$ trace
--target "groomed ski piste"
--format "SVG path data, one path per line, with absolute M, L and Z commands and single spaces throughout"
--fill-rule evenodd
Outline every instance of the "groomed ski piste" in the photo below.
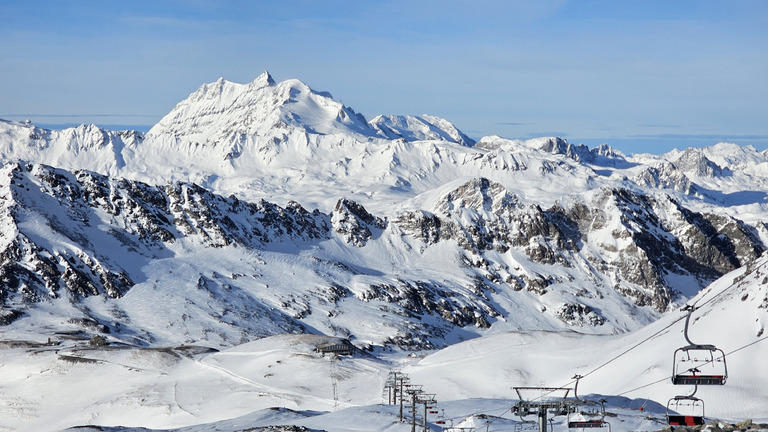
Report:
M 763 252 L 768 235 L 764 217 L 768 203 L 768 152 L 726 143 L 660 155 L 623 155 L 606 146 L 591 150 L 554 137 L 517 141 L 489 135 L 475 143 L 446 121 L 432 116 L 379 116 L 368 122 L 348 107 L 294 79 L 276 83 L 266 72 L 247 85 L 222 80 L 201 86 L 147 133 L 106 131 L 90 124 L 55 132 L 20 122 L 0 121 L 4 226 L 0 230 L 10 275 L 39 277 L 39 264 L 81 269 L 81 275 L 130 275 L 135 282 L 113 298 L 102 292 L 82 294 L 55 280 L 49 293 L 18 282 L 7 297 L 0 330 L 0 431 L 133 430 L 240 431 L 244 430 L 407 431 L 413 430 L 520 431 L 531 429 L 535 416 L 517 416 L 518 386 L 573 389 L 578 374 L 578 397 L 592 401 L 605 400 L 605 417 L 613 432 L 661 430 L 667 426 L 667 402 L 695 390 L 689 385 L 672 385 L 674 351 L 689 344 L 684 334 L 686 314 L 674 301 L 693 306 L 688 337 L 697 344 L 716 346 L 725 353 L 729 373 L 725 385 L 702 385 L 696 389 L 711 429 L 752 420 L 759 430 L 768 422 L 768 257 Z M 471 252 L 458 246 L 464 238 L 422 239 L 417 232 L 437 214 L 471 232 L 494 220 L 493 202 L 525 216 L 541 214 L 543 207 L 590 210 L 581 242 L 562 266 L 531 258 L 537 250 L 503 244 Z M 326 241 L 278 235 L 248 248 L 217 231 L 230 215 L 246 225 L 248 208 L 215 219 L 216 209 L 268 200 L 277 214 L 294 200 L 328 225 L 349 223 L 339 206 L 345 196 L 390 223 L 389 228 L 374 228 L 366 247 L 347 238 L 350 233 L 325 227 Z M 725 222 L 728 247 L 744 249 L 723 259 L 748 263 L 709 285 L 711 273 L 676 268 L 680 261 L 658 271 L 658 283 L 669 284 L 680 296 L 667 295 L 660 308 L 626 294 L 628 277 L 643 281 L 645 259 L 632 235 L 651 225 L 653 246 L 666 240 L 696 250 L 696 241 L 710 241 L 687 220 L 695 211 L 709 214 L 697 223 Z M 385 284 L 432 282 L 448 294 L 435 297 L 434 305 L 470 291 L 477 278 L 492 280 L 483 263 L 491 261 L 497 276 L 546 276 L 558 281 L 544 290 L 501 283 L 476 295 L 488 309 L 504 313 L 456 325 L 437 314 L 418 313 L 363 294 Z M 424 403 L 392 398 L 388 383 L 395 372 L 434 402 Z M 170 240 L 147 239 L 138 235 L 154 221 L 146 216 L 161 215 Z M 347 334 L 357 346 L 352 355 L 322 354 L 322 346 L 342 343 Z M 569 323 L 554 314 L 568 300 L 582 305 L 580 319 Z M 110 191 L 88 203 L 77 194 L 89 186 Z M 409 349 L 397 345 L 432 328 L 443 332 L 427 335 Z M 568 416 L 551 414 L 551 429 L 567 430 Z M 329 289 L 342 286 L 353 294 L 329 300 Z M 411 233 L 391 221 L 410 215 Z M 138 198 L 162 197 L 162 207 L 148 206 Z M 418 352 L 430 336 L 442 348 Z M 164 207 L 178 188 L 177 209 Z M 704 248 L 696 258 L 706 262 L 714 248 Z M 189 224 L 191 234 L 183 235 L 176 218 Z M 551 394 L 532 394 L 534 401 Z
M 336 339 L 315 335 L 277 335 L 219 351 L 201 347 L 138 348 L 127 346 L 97 347 L 73 336 L 52 347 L 28 334 L 4 334 L 0 360 L 3 379 L 0 425 L 4 430 L 144 430 L 221 431 L 258 430 L 270 426 L 287 427 L 262 430 L 411 431 L 413 418 L 406 399 L 402 421 L 399 404 L 386 395 L 386 379 L 395 371 L 434 397 L 427 418 L 427 430 L 461 430 L 494 431 L 531 429 L 535 417 L 522 418 L 513 414 L 513 407 L 518 401 L 513 386 L 573 388 L 573 375 L 581 375 L 578 393 L 583 400 L 605 399 L 606 420 L 614 431 L 660 430 L 667 426 L 667 401 L 677 395 L 690 393 L 690 386 L 673 386 L 670 380 L 674 350 L 687 344 L 683 334 L 686 312 L 673 312 L 636 332 L 613 336 L 580 335 L 575 333 L 524 331 L 491 335 L 458 343 L 433 353 L 355 352 L 352 356 L 319 353 L 317 347 Z M 768 257 L 763 257 L 748 269 L 740 269 L 720 279 L 688 302 L 697 308 L 691 319 L 689 337 L 698 344 L 714 344 L 726 353 L 729 378 L 724 386 L 701 386 L 696 396 L 705 402 L 707 423 L 718 425 L 752 420 L 757 425 L 768 421 L 768 362 L 768 336 L 763 334 L 764 315 L 756 314 L 768 295 Z M 566 416 L 551 416 L 553 430 L 567 430 Z M 423 414 L 417 412 L 418 431 L 423 427 Z

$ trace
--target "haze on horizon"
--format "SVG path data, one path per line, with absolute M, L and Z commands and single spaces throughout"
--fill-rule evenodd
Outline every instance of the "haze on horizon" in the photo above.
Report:
M 121 2 L 39 0 L 5 4 L 0 19 L 0 41 L 6 49 L 0 73 L 0 119 L 29 120 L 49 128 L 90 122 L 113 129 L 128 128 L 147 129 L 201 84 L 221 78 L 247 83 L 267 69 L 277 81 L 296 77 L 317 90 L 328 92 L 369 119 L 378 114 L 430 114 L 445 118 L 475 139 L 488 134 L 518 139 L 554 135 L 591 146 L 606 143 L 627 153 L 645 152 L 660 153 L 674 148 L 711 145 L 723 140 L 768 149 L 768 83 L 768 27 L 768 3 L 757 1 L 551 1 L 447 1 L 315 2 L 307 0 L 284 2 L 149 1 Z

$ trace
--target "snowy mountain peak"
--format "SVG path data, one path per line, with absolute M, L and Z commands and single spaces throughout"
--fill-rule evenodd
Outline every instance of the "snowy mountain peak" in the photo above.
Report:
M 708 412 L 765 416 L 767 375 L 753 360 L 766 357 L 768 317 L 768 153 L 726 143 L 660 155 L 624 155 L 605 145 L 592 149 L 553 136 L 519 141 L 489 135 L 476 144 L 448 121 L 434 116 L 377 116 L 370 123 L 352 109 L 296 79 L 277 82 L 266 72 L 242 85 L 221 78 L 197 88 L 146 135 L 134 131 L 112 132 L 88 124 L 59 131 L 39 128 L 28 122 L 0 121 L 0 344 L 0 362 L 6 375 L 0 407 L 0 430 L 54 430 L 87 423 L 156 427 L 174 427 L 238 416 L 258 408 L 291 406 L 309 420 L 315 409 L 378 403 L 388 369 L 398 367 L 444 399 L 508 397 L 511 385 L 545 382 L 560 385 L 576 373 L 590 376 L 580 389 L 607 396 L 616 409 L 627 391 L 662 402 L 643 401 L 642 423 L 612 419 L 619 431 L 656 429 L 670 395 L 669 359 L 684 340 L 679 304 L 689 301 L 702 309 L 690 323 L 693 339 L 725 349 L 732 375 L 718 399 L 750 400 L 736 411 L 707 396 Z M 343 340 L 355 346 L 354 356 L 323 356 L 317 344 Z M 395 407 L 374 406 L 384 420 L 370 430 L 406 430 L 407 423 L 395 424 Z M 311 430 L 300 426 L 272 427 L 251 418 L 228 422 L 261 430 Z M 363 415 L 330 414 L 355 426 L 322 430 L 357 430 Z M 495 425 L 489 430 L 511 430 L 522 423 L 498 417 Z M 455 344 L 416 363 L 419 353 Z M 236 430 L 202 425 L 177 430 Z M 287 411 L 269 409 L 276 420 Z
M 396 139 L 401 138 L 407 141 L 428 140 L 439 140 L 453 142 L 467 146 L 471 146 L 475 144 L 474 140 L 470 138 L 448 121 L 439 117 L 424 114 L 420 116 L 400 115 L 380 115 L 376 117 L 369 122 L 381 135 L 391 139 Z
M 723 168 L 719 166 L 707 158 L 707 157 L 701 149 L 689 148 L 682 153 L 678 159 L 673 162 L 684 171 L 699 176 L 712 177 L 723 174 Z
M 475 178 L 458 187 L 447 194 L 438 202 L 437 209 L 442 213 L 447 215 L 467 209 L 473 212 L 499 213 L 506 210 L 516 208 L 519 204 L 518 199 L 513 195 L 502 185 L 484 178 Z
M 221 78 L 214 82 L 203 85 L 184 100 L 150 130 L 149 135 L 157 137 L 168 136 L 197 143 L 238 141 L 244 136 L 279 137 L 290 131 L 319 135 L 340 134 L 350 135 L 366 141 L 372 138 L 419 140 L 439 140 L 470 146 L 476 143 L 447 120 L 430 115 L 412 116 L 391 115 L 377 117 L 369 123 L 364 116 L 334 99 L 330 93 L 317 91 L 298 79 L 290 79 L 277 83 L 266 71 L 249 84 L 234 83 Z
M 257 84 L 255 85 L 264 84 L 271 86 L 275 85 L 276 83 L 269 72 L 265 71 L 257 77 L 253 82 L 252 84 Z
M 264 136 L 273 135 L 277 130 L 298 129 L 304 132 L 318 134 L 344 133 L 349 134 L 376 135 L 363 116 L 333 99 L 328 93 L 315 91 L 301 81 L 294 79 L 276 83 L 268 72 L 263 73 L 249 84 L 235 83 L 222 79 L 203 85 L 180 103 L 149 131 L 149 135 L 157 137 L 167 135 L 196 142 L 211 142 L 230 141 L 244 135 L 255 135 Z

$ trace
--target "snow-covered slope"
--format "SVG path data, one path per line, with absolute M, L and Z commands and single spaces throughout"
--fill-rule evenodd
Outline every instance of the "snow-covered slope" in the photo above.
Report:
M 330 93 L 317 93 L 298 80 L 287 80 L 278 84 L 265 72 L 249 84 L 240 84 L 227 81 L 222 78 L 213 83 L 203 85 L 178 105 L 149 131 L 148 135 L 154 137 L 171 135 L 204 144 L 228 140 L 241 135 L 268 135 L 276 128 L 297 127 L 310 133 L 327 134 L 339 133 L 371 135 L 375 133 L 362 116 L 332 99 Z
M 673 356 L 675 349 L 688 345 L 683 335 L 685 311 L 671 313 L 638 331 L 620 336 L 587 336 L 575 333 L 515 332 L 485 337 L 455 345 L 428 356 L 414 365 L 403 369 L 415 381 L 423 383 L 447 400 L 474 397 L 502 398 L 509 395 L 511 386 L 573 386 L 573 375 L 578 374 L 585 376 L 579 383 L 579 395 L 595 394 L 612 397 L 647 398 L 663 404 L 675 395 L 690 394 L 693 386 L 674 386 L 671 382 Z M 729 378 L 724 386 L 700 386 L 696 395 L 704 401 L 707 417 L 739 419 L 752 418 L 768 419 L 768 395 L 760 390 L 768 386 L 768 367 L 763 360 L 768 354 L 768 335 L 764 332 L 768 321 L 768 256 L 764 256 L 751 265 L 728 274 L 691 300 L 691 304 L 699 308 L 692 315 L 689 336 L 694 343 L 711 344 L 725 351 Z
M 444 119 L 438 117 L 427 115 L 418 116 L 396 115 L 379 115 L 370 121 L 370 124 L 382 135 L 388 138 L 393 139 L 401 138 L 407 141 L 434 140 L 442 140 L 449 141 L 468 146 L 474 145 L 475 141 L 470 138 L 459 130 L 453 125 Z
M 94 125 L 83 125 L 58 131 L 39 128 L 31 123 L 12 122 L 0 119 L 0 160 L 4 163 L 16 161 L 32 161 L 61 167 L 87 169 L 111 175 L 123 174 L 126 163 L 126 158 L 130 158 L 144 138 L 142 133 L 134 131 L 113 132 L 99 128 Z
M 677 306 L 729 271 L 760 267 L 768 238 L 768 153 L 726 143 L 656 155 L 624 155 L 606 146 L 591 149 L 553 136 L 519 141 L 489 135 L 476 143 L 447 121 L 433 116 L 378 116 L 369 122 L 346 106 L 294 79 L 276 83 L 266 72 L 247 85 L 220 80 L 198 88 L 147 133 L 107 131 L 92 125 L 52 132 L 27 123 L 0 121 L 0 302 L 0 328 L 9 350 L 0 353 L 14 371 L 8 394 L 22 402 L 4 401 L 14 427 L 46 424 L 52 399 L 35 395 L 46 390 L 43 380 L 26 390 L 31 375 L 56 370 L 67 376 L 50 387 L 91 417 L 70 414 L 64 404 L 52 412 L 62 416 L 58 428 L 84 423 L 127 424 L 125 392 L 153 402 L 135 409 L 154 427 L 192 425 L 240 416 L 274 404 L 290 408 L 328 410 L 331 403 L 318 386 L 285 381 L 273 387 L 252 378 L 265 366 L 257 361 L 251 371 L 228 356 L 248 358 L 273 349 L 259 344 L 247 354 L 223 354 L 264 337 L 285 333 L 344 338 L 383 361 L 349 373 L 350 385 L 370 388 L 350 391 L 350 405 L 371 404 L 385 374 L 410 351 L 434 350 L 467 340 L 427 358 L 408 373 L 438 382 L 441 398 L 506 397 L 496 380 L 484 390 L 476 385 L 496 378 L 496 356 L 520 355 L 526 364 L 509 363 L 504 370 L 510 380 L 536 383 L 554 376 L 537 365 L 550 362 L 558 366 L 556 382 L 575 369 L 580 373 L 677 318 Z M 190 410 L 176 391 L 186 366 L 229 376 L 263 399 L 258 403 L 232 402 L 231 410 L 207 404 L 205 396 L 192 401 Z M 90 374 L 81 364 L 98 365 L 101 377 L 142 368 L 120 356 L 147 356 L 164 357 L 153 370 L 170 379 L 156 386 L 137 376 L 134 389 L 110 393 L 94 383 L 93 397 L 67 394 L 66 386 Z M 744 394 L 757 390 L 742 382 L 743 393 L 722 393 L 744 405 L 723 407 L 722 416 L 757 415 Z M 291 364 L 286 374 L 326 367 L 305 350 L 287 351 L 275 363 L 296 356 L 315 359 Z M 585 391 L 616 395 L 625 388 L 590 388 L 589 380 L 609 369 L 603 367 L 583 380 Z M 475 380 L 462 391 L 451 387 L 447 373 L 463 370 L 456 382 Z M 223 350 L 220 355 L 183 351 L 186 343 Z M 656 365 L 646 375 L 658 376 L 662 361 L 640 356 L 637 365 Z M 726 307 L 752 317 L 738 308 L 763 294 L 750 291 L 743 303 L 731 302 Z M 726 318 L 711 307 L 729 296 L 722 294 L 699 313 Z M 760 278 L 744 276 L 749 291 L 766 284 Z M 96 363 L 70 359 L 68 350 L 80 356 L 100 355 Z M 469 358 L 488 362 L 474 376 Z M 88 340 L 110 345 L 83 353 Z M 757 320 L 762 326 L 764 306 L 757 305 Z M 647 393 L 663 404 L 668 394 Z M 190 374 L 210 384 L 209 374 Z M 663 342 L 654 356 L 675 344 Z M 644 374 L 628 379 L 640 385 Z
M 509 332 L 466 341 L 425 356 L 405 358 L 385 355 L 378 359 L 362 353 L 338 357 L 317 353 L 317 347 L 335 339 L 312 335 L 283 335 L 261 339 L 219 352 L 196 346 L 149 348 L 84 346 L 74 334 L 53 346 L 46 346 L 45 340 L 5 342 L 0 357 L 5 374 L 1 426 L 9 429 L 54 430 L 80 425 L 121 426 L 141 426 L 157 429 L 186 427 L 188 431 L 215 430 L 232 431 L 276 425 L 306 426 L 312 430 L 340 431 L 365 430 L 411 430 L 407 405 L 404 423 L 399 423 L 399 405 L 387 405 L 386 379 L 393 370 L 407 375 L 411 386 L 419 386 L 436 400 L 427 419 L 432 430 L 438 430 L 436 421 L 483 430 L 498 431 L 518 428 L 522 419 L 509 412 L 517 397 L 512 386 L 574 387 L 573 374 L 582 374 L 578 396 L 591 399 L 605 398 L 613 431 L 658 430 L 664 427 L 667 400 L 677 395 L 690 393 L 690 386 L 673 386 L 669 380 L 674 350 L 687 344 L 683 335 L 684 313 L 676 311 L 635 333 L 620 335 L 591 336 L 570 332 Z M 698 307 L 692 318 L 688 336 L 695 342 L 715 345 L 726 353 L 728 380 L 724 386 L 701 386 L 696 395 L 705 402 L 707 420 L 768 422 L 766 388 L 768 376 L 764 359 L 768 354 L 768 335 L 764 334 L 768 317 L 768 255 L 748 267 L 724 276 L 691 302 Z M 553 416 L 555 428 L 565 428 L 565 416 Z
M 765 249 L 749 227 L 735 219 L 691 212 L 670 198 L 637 195 L 625 190 L 598 190 L 547 209 L 523 203 L 500 184 L 481 178 L 441 191 L 419 211 L 404 212 L 391 221 L 376 216 L 354 201 L 340 199 L 330 214 L 307 210 L 295 202 L 283 207 L 264 201 L 253 203 L 214 194 L 194 184 L 174 183 L 158 186 L 107 177 L 87 171 L 70 172 L 36 164 L 7 164 L 0 174 L 4 231 L 0 233 L 3 321 L 12 329 L 53 337 L 60 330 L 80 330 L 91 334 L 108 333 L 115 341 L 143 346 L 200 342 L 219 347 L 282 332 L 308 332 L 351 337 L 360 347 L 430 349 L 480 335 L 516 329 L 566 330 L 598 334 L 622 333 L 648 324 L 673 305 L 680 291 L 691 296 L 704 282 L 754 259 Z M 51 330 L 40 331 L 41 319 Z
M 765 155 L 723 144 L 709 150 L 691 149 L 662 156 L 627 157 L 605 146 L 593 150 L 555 137 L 521 141 L 487 136 L 474 145 L 454 126 L 438 117 L 380 116 L 369 124 L 344 105 L 294 79 L 276 83 L 266 72 L 247 85 L 220 80 L 203 86 L 175 107 L 147 135 L 107 132 L 91 126 L 56 132 L 4 121 L 0 144 L 6 162 L 4 256 L 2 298 L 12 322 L 37 308 L 37 302 L 68 292 L 67 301 L 77 305 L 83 296 L 132 297 L 149 285 L 181 286 L 172 292 L 204 286 L 236 287 L 257 303 L 237 306 L 229 330 L 206 333 L 225 345 L 239 339 L 236 328 L 249 307 L 279 307 L 289 318 L 271 319 L 290 331 L 348 332 L 367 344 L 431 347 L 490 331 L 576 328 L 588 333 L 622 332 L 638 328 L 726 272 L 752 261 L 765 249 L 766 229 L 762 220 Z M 328 296 L 343 304 L 361 302 L 370 310 L 398 304 L 395 315 L 406 324 L 389 325 L 392 332 L 373 332 L 343 323 L 342 313 L 318 303 Z M 208 275 L 255 273 L 229 261 L 242 262 L 242 249 L 248 257 L 281 252 L 267 267 L 286 261 L 308 286 L 299 288 L 287 277 L 232 277 L 230 282 Z M 156 269 L 179 266 L 179 258 L 192 269 L 187 279 L 159 277 Z M 143 318 L 130 328 L 145 343 L 163 332 L 149 330 Z M 89 312 L 62 315 L 69 319 L 87 318 L 113 329 L 109 312 L 97 320 Z M 234 246 L 236 250 L 213 262 L 194 258 Z M 282 293 L 270 299 L 254 294 L 262 284 Z M 208 325 L 184 324 L 196 339 Z M 273 333 L 245 325 L 245 335 Z M 215 292 L 225 310 L 234 299 Z M 70 171 L 60 171 L 23 161 L 44 162 Z M 220 321 L 215 308 L 196 311 Z M 177 343 L 185 332 L 169 332 Z M 336 271 L 319 270 L 332 262 Z M 328 315 L 318 323 L 317 309 Z M 271 243 L 290 242 L 275 249 Z

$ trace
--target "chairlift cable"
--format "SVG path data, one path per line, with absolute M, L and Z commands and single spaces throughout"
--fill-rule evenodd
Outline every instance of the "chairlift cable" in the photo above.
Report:
M 684 317 L 675 321 L 668 326 L 619 355 L 600 366 L 599 366 L 581 377 L 583 377 L 594 372 L 610 363 L 631 350 L 662 332 L 684 318 Z M 660 383 L 671 379 L 671 375 L 663 378 L 620 393 L 616 395 L 606 397 L 606 399 L 610 399 L 617 398 L 622 396 Z M 728 352 L 726 355 L 730 355 L 763 341 L 768 339 L 768 335 L 742 346 Z M 512 409 L 508 408 L 501 414 L 497 417 L 501 417 Z M 550 394 L 554 391 L 551 391 L 538 397 L 537 399 L 544 397 L 548 394 Z M 483 412 L 477 412 L 467 415 L 470 416 L 485 413 Z M 577 380 L 573 380 L 561 387 L 566 387 Z M 495 422 L 495 419 L 491 419 L 488 424 Z M 480 429 L 472 429 L 476 431 Z
M 666 381 L 670 380 L 671 376 L 668 376 L 656 381 L 640 386 L 630 390 L 625 391 L 614 396 L 610 396 L 607 398 L 616 398 L 624 395 L 653 385 Z
M 677 319 L 657 332 L 646 338 L 617 355 L 599 366 L 588 372 L 582 375 L 582 379 L 583 378 L 591 374 L 613 362 L 646 342 L 654 338 L 682 320 L 686 318 L 684 316 Z
M 691 306 L 695 309 L 697 309 L 713 301 L 718 297 L 737 285 L 737 284 L 738 283 L 734 282 L 707 300 L 697 307 L 696 305 L 701 299 L 698 300 L 694 302 Z
M 730 355 L 734 353 L 744 349 L 750 346 L 757 344 L 757 343 L 765 340 L 768 339 L 768 336 L 763 337 L 743 346 L 735 349 L 727 353 L 726 354 L 726 355 Z
M 668 376 L 659 380 L 646 384 L 610 397 L 610 398 L 614 398 L 619 397 L 626 394 L 657 384 L 664 381 L 668 381 L 672 376 Z M 731 351 L 725 354 L 729 356 L 733 354 L 746 348 L 768 339 L 768 335 L 763 337 Z M 710 360 L 702 364 L 710 363 L 713 360 Z
M 652 335 L 641 341 L 609 360 L 581 376 L 583 378 L 595 372 L 611 363 L 639 346 L 644 343 L 652 339 L 668 329 L 680 321 L 686 318 L 687 315 L 677 319 L 662 329 Z M 768 335 L 764 337 L 724 354 L 727 356 L 739 351 L 764 340 L 768 339 Z M 619 396 L 671 379 L 671 376 L 662 379 L 622 393 L 614 397 Z M 702 304 L 701 307 L 712 301 L 727 290 L 727 288 L 722 291 Z M 561 387 L 564 387 L 573 384 L 576 380 L 573 380 Z M 552 392 L 550 392 L 539 397 L 543 397 Z M 704 364 L 711 362 L 710 360 Z
M 645 339 L 641 341 L 609 360 L 592 370 L 580 376 L 583 378 L 593 373 L 616 360 L 646 342 L 652 339 L 668 329 L 677 323 L 685 319 L 688 315 L 686 314 Z M 696 310 L 713 301 L 718 297 L 736 285 L 735 282 L 710 298 L 697 307 L 693 306 Z M 576 381 L 570 381 L 566 386 L 571 384 Z M 694 305 L 698 302 L 697 300 Z
M 680 321 L 686 318 L 686 316 L 682 316 L 663 328 L 617 355 L 604 363 L 598 366 L 592 370 L 580 376 L 583 378 L 595 372 L 613 362 L 641 345 L 646 342 L 654 338 L 674 325 Z M 573 380 L 561 387 L 566 387 L 576 382 Z M 541 398 L 553 392 L 550 392 L 539 397 Z
M 663 328 L 634 345 L 602 364 L 580 376 L 583 378 L 590 375 L 627 354 L 641 345 L 659 335 L 687 317 L 687 314 L 678 318 Z M 671 379 L 671 375 L 656 381 L 625 391 L 617 395 L 608 397 L 608 399 L 619 397 L 624 395 Z M 718 297 L 736 285 L 735 282 L 705 301 L 697 307 L 698 300 L 691 305 L 696 309 L 700 308 L 713 301 Z M 726 353 L 726 355 L 730 355 L 767 339 L 768 335 L 750 343 Z M 553 390 L 541 395 L 534 400 L 543 398 L 555 391 Z M 576 380 L 572 380 L 560 388 L 564 388 L 576 382 Z M 512 410 L 509 408 L 497 417 L 502 416 Z M 469 414 L 471 415 L 482 414 L 482 412 Z M 496 420 L 492 420 L 487 424 L 491 424 Z

